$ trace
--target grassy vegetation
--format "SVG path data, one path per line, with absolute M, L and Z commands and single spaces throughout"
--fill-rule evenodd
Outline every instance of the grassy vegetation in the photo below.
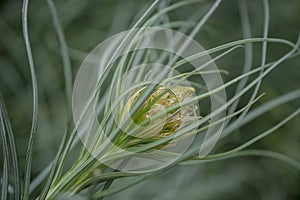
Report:
M 300 99 L 299 56 L 300 4 L 299 0 L 238 0 L 234 1 L 192 0 L 177 1 L 163 0 L 150 1 L 130 0 L 103 0 L 31 1 L 25 0 L 21 2 L 3 1 L 0 5 L 0 127 L 2 147 L 1 152 L 1 199 L 8 199 L 192 199 L 299 199 L 300 143 L 299 129 Z M 179 56 L 161 51 L 147 50 L 128 53 L 111 65 L 99 86 L 99 107 L 98 118 L 107 135 L 114 139 L 116 145 L 129 151 L 118 151 L 113 148 L 103 150 L 100 159 L 108 159 L 107 163 L 127 160 L 131 153 L 142 153 L 173 146 L 188 136 L 196 137 L 193 145 L 173 163 L 155 171 L 140 173 L 123 172 L 108 167 L 94 158 L 78 139 L 72 111 L 72 90 L 77 71 L 89 52 L 101 42 L 118 32 L 141 27 L 164 27 L 179 31 L 193 38 L 205 48 L 220 71 L 224 84 L 221 88 L 226 90 L 227 101 L 220 107 L 228 114 L 219 121 L 211 121 L 210 97 L 215 91 L 208 91 L 200 76 L 195 76 L 191 65 Z M 137 66 L 154 61 L 176 68 L 193 86 L 184 86 L 177 77 L 170 75 L 167 80 L 156 79 L 163 85 L 170 82 L 169 88 L 150 84 L 138 85 L 135 81 L 146 82 L 151 73 L 160 75 L 160 69 L 152 69 L 145 73 L 145 67 L 136 68 L 143 76 L 136 76 L 128 93 L 130 102 L 126 104 L 126 99 L 121 99 L 117 111 L 122 122 L 130 112 L 138 125 L 150 124 L 153 130 L 139 131 L 140 135 L 151 135 L 144 139 L 137 139 L 128 135 L 137 131 L 126 123 L 126 131 L 120 130 L 114 121 L 111 101 L 123 95 L 121 78 Z M 199 146 L 207 128 L 224 123 L 223 132 L 217 144 L 207 156 L 199 157 Z M 157 132 L 162 114 L 156 111 L 161 105 L 168 108 L 167 123 Z M 191 122 L 196 120 L 198 124 L 180 122 L 192 116 L 177 114 L 184 111 L 196 109 L 195 103 L 200 110 L 200 114 L 193 114 Z M 96 135 L 94 151 L 106 145 L 103 135 Z M 178 105 L 186 101 L 177 97 L 183 94 L 188 95 L 186 107 Z M 205 53 L 194 53 L 191 60 L 201 58 Z M 153 125 L 148 120 L 153 118 L 158 120 Z M 167 103 L 171 98 L 175 99 L 173 104 Z M 176 137 L 177 132 L 185 137 Z

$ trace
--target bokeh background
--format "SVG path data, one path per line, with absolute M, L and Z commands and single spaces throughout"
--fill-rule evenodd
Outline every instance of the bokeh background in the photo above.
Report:
M 207 200 L 220 199 L 270 199 L 274 200 L 289 199 L 300 200 L 300 172 L 283 162 L 265 157 L 242 157 L 228 160 L 190 166 L 177 166 L 161 175 L 150 179 L 120 193 L 107 198 L 111 200 L 168 199 L 176 200 L 185 199 L 190 200 L 203 199 Z M 39 93 L 39 106 L 40 112 L 37 138 L 33 159 L 33 179 L 48 164 L 55 155 L 65 129 L 66 119 L 66 110 L 63 73 L 60 51 L 47 2 L 43 1 L 31 0 L 29 6 L 29 32 L 38 79 Z M 22 2 L 14 0 L 0 0 L 0 89 L 6 103 L 15 134 L 19 159 L 22 173 L 31 124 L 32 106 L 32 94 L 28 62 L 22 34 L 21 17 Z M 86 54 L 102 41 L 111 35 L 129 29 L 152 1 L 146 0 L 67 0 L 61 1 L 55 0 L 55 4 L 63 27 L 72 62 L 73 78 Z M 196 38 L 206 49 L 235 40 L 242 39 L 242 32 L 238 0 L 224 0 L 215 13 L 208 21 Z M 300 0 L 269 0 L 270 6 L 270 26 L 269 37 L 281 38 L 296 42 L 300 29 Z M 243 127 L 217 145 L 215 152 L 221 152 L 237 146 L 243 143 L 279 122 L 289 113 L 300 106 L 300 101 L 295 101 L 275 109 Z M 300 57 L 285 62 L 264 79 L 260 92 L 267 93 L 256 105 L 260 105 L 267 101 L 300 87 Z M 284 127 L 250 147 L 254 149 L 267 149 L 288 155 L 296 160 L 300 161 L 300 117 L 298 116 Z M 241 73 L 244 60 L 244 50 L 240 49 L 217 62 L 217 66 L 230 72 L 230 75 L 223 76 L 225 81 Z M 252 37 L 261 37 L 263 26 L 263 5 L 261 0 L 248 0 L 249 15 Z M 203 15 L 214 1 L 204 0 L 196 4 L 172 11 L 169 16 L 170 20 L 185 20 L 193 14 Z M 267 61 L 271 62 L 277 59 L 289 50 L 286 46 L 271 43 L 268 47 Z M 254 54 L 253 66 L 259 66 L 261 55 L 261 44 L 253 44 Z M 235 88 L 228 88 L 228 94 L 232 93 Z

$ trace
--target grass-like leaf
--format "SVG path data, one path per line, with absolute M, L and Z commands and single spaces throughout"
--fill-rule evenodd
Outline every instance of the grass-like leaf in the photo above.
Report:
M 28 31 L 28 8 L 29 0 L 24 0 L 23 2 L 22 13 L 22 20 L 23 34 L 27 53 L 29 64 L 32 83 L 33 97 L 33 108 L 32 123 L 29 140 L 26 156 L 25 176 L 24 181 L 24 188 L 22 198 L 26 200 L 27 198 L 28 200 L 30 182 L 32 159 L 32 154 L 37 130 L 38 110 L 38 91 L 37 80 L 35 70 L 31 48 Z
M 13 168 L 14 184 L 14 198 L 19 200 L 21 191 L 20 192 L 21 187 L 19 170 L 19 166 L 18 162 L 17 153 L 14 136 L 11 125 L 6 108 L 4 104 L 3 98 L 2 97 L 0 93 L 0 110 L 2 114 L 2 118 L 4 122 L 2 125 L 4 131 L 6 130 L 10 148 L 12 161 Z M 3 133 L 5 137 L 5 132 L 3 132 Z
M 254 156 L 267 157 L 279 160 L 297 169 L 298 170 L 300 170 L 300 162 L 299 162 L 294 159 L 290 158 L 290 157 L 280 153 L 272 151 L 266 150 L 255 149 L 251 149 L 249 150 L 243 150 L 233 154 L 229 156 L 221 157 L 223 158 L 218 158 L 210 160 L 192 159 L 183 162 L 179 164 L 182 165 L 189 165 L 205 163 L 212 161 L 214 162 L 217 161 L 225 160 L 229 159 L 242 157 L 249 156 Z
M 0 118 L 1 134 L 3 149 L 3 175 L 1 181 L 2 188 L 1 191 L 1 198 L 3 199 L 7 199 L 8 188 L 9 180 L 9 170 L 8 172 L 9 166 L 9 153 L 6 133 L 4 120 L 3 119 L 2 109 L 0 109 Z

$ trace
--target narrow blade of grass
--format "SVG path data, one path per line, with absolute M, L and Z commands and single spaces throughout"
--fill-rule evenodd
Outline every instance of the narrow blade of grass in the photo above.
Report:
M 17 153 L 14 136 L 10 122 L 2 96 L 0 95 L 0 110 L 2 110 L 4 124 L 2 125 L 7 127 L 6 128 L 6 129 L 8 137 L 11 154 L 12 160 L 13 169 L 14 181 L 14 195 L 15 199 L 20 199 L 20 195 L 21 193 L 20 191 L 21 187 L 19 171 L 19 166 L 18 162 Z
M 28 8 L 29 0 L 24 0 L 23 2 L 22 13 L 22 22 L 23 34 L 27 53 L 29 64 L 31 77 L 32 81 L 33 97 L 33 107 L 32 124 L 31 128 L 29 141 L 26 155 L 25 168 L 24 188 L 23 195 L 23 199 L 28 199 L 29 195 L 29 188 L 31 176 L 31 172 L 32 156 L 34 145 L 37 130 L 38 110 L 38 91 L 36 75 L 35 70 L 31 48 L 28 31 Z
M 62 171 L 64 164 L 64 160 L 66 159 L 61 157 L 67 155 L 62 153 L 66 148 L 67 138 L 69 138 L 71 125 L 72 115 L 72 104 L 71 100 L 72 96 L 72 79 L 71 64 L 67 46 L 62 28 L 57 13 L 55 6 L 52 0 L 47 0 L 51 13 L 54 25 L 56 32 L 60 45 L 61 50 L 61 54 L 63 62 L 64 73 L 65 83 L 67 111 L 68 115 L 67 116 L 67 126 L 66 131 L 63 138 L 53 163 L 46 184 L 43 189 L 39 198 L 40 199 L 45 199 L 48 191 L 51 185 L 59 176 Z
M 263 38 L 267 38 L 268 37 L 269 25 L 269 19 L 270 15 L 269 10 L 269 5 L 268 0 L 263 0 L 264 10 L 264 25 L 263 34 Z M 264 65 L 266 62 L 267 47 L 267 43 L 265 40 L 262 44 L 262 52 L 261 65 Z M 260 88 L 260 86 L 262 82 L 262 80 L 260 80 L 256 85 L 256 86 L 249 100 L 250 101 L 254 99 L 258 92 Z M 241 119 L 245 117 L 250 108 L 249 108 L 243 112 L 239 118 Z M 261 73 L 262 74 L 264 70 L 262 68 Z
M 224 160 L 235 158 L 243 157 L 248 156 L 256 156 L 267 157 L 279 160 L 297 169 L 298 170 L 300 170 L 300 162 L 296 161 L 298 160 L 293 159 L 288 156 L 277 152 L 266 150 L 254 149 L 250 149 L 252 150 L 243 150 L 232 155 L 224 157 L 218 159 L 208 160 L 202 159 L 204 160 L 198 159 L 193 159 L 182 162 L 180 165 L 190 165 L 199 164 Z
M 6 137 L 6 133 L 5 126 L 2 113 L 2 108 L 0 111 L 0 119 L 1 131 L 0 129 L 2 139 L 3 149 L 3 174 L 1 182 L 2 182 L 1 197 L 3 200 L 6 199 L 7 199 L 8 188 L 9 180 L 9 170 L 8 172 L 9 166 L 9 154 L 7 141 Z

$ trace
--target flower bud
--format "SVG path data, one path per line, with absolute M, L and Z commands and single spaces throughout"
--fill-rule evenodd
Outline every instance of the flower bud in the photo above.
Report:
M 135 124 L 141 126 L 139 133 L 134 137 L 165 137 L 174 133 L 181 128 L 192 122 L 197 118 L 196 114 L 197 106 L 193 103 L 188 105 L 180 106 L 183 102 L 188 100 L 194 97 L 195 88 L 191 87 L 178 85 L 173 87 L 163 86 L 158 86 L 149 96 L 139 109 L 137 113 L 132 117 Z M 125 106 L 124 110 L 124 114 L 128 114 L 130 110 L 137 101 L 145 89 L 145 87 L 135 92 L 128 100 Z M 174 110 L 170 112 L 167 112 L 167 109 L 178 104 L 179 108 Z M 158 119 L 153 116 L 161 115 Z

